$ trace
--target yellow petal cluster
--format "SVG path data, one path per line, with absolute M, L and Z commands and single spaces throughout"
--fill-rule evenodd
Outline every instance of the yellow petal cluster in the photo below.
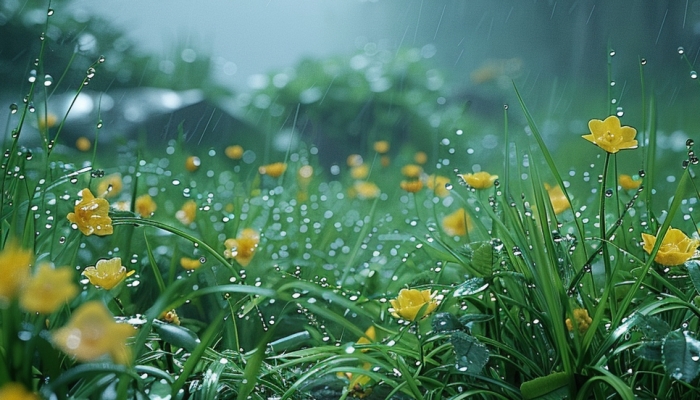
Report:
M 347 165 L 350 167 L 356 167 L 363 164 L 363 159 L 361 155 L 357 154 L 352 154 L 347 157 Z
M 195 200 L 189 200 L 184 203 L 181 209 L 177 211 L 175 216 L 179 221 L 185 225 L 189 225 L 193 223 L 195 219 L 197 210 L 197 206 Z
M 449 195 L 450 191 L 447 189 L 447 185 L 450 184 L 450 179 L 446 177 L 432 174 L 426 180 L 426 184 L 428 188 L 434 191 L 435 195 L 439 196 L 439 197 L 443 198 Z
M 157 205 L 151 196 L 147 194 L 143 194 L 145 195 L 138 196 L 135 201 L 135 209 L 136 213 L 140 215 L 143 218 L 150 218 L 157 209 Z
M 669 228 L 664 237 L 661 245 L 654 259 L 656 263 L 666 266 L 672 266 L 681 265 L 693 257 L 697 249 L 700 244 L 700 240 L 696 239 L 692 239 L 685 235 L 681 230 L 673 228 Z M 642 232 L 643 248 L 650 255 L 656 243 L 657 237 Z
M 250 263 L 259 244 L 260 236 L 258 232 L 251 228 L 245 228 L 238 237 L 234 239 L 232 238 L 227 239 L 224 243 L 226 249 L 224 252 L 224 257 L 235 259 L 241 266 L 245 267 Z
M 642 180 L 634 180 L 630 175 L 622 174 L 618 176 L 618 182 L 622 188 L 622 189 L 627 190 L 635 190 L 639 188 L 641 186 Z
M 98 301 L 90 301 L 80 306 L 73 314 L 67 325 L 54 332 L 52 336 L 52 343 L 65 353 L 83 362 L 94 361 L 109 354 L 114 362 L 122 364 L 128 364 L 130 357 L 130 353 L 125 341 L 136 333 L 135 329 L 127 324 L 116 323 L 113 317 L 104 305 Z
M 419 191 L 423 188 L 423 183 L 420 179 L 417 179 L 413 180 L 404 180 L 400 182 L 400 185 L 401 189 L 405 190 L 406 192 L 415 193 Z
M 598 146 L 607 152 L 613 154 L 621 150 L 637 148 L 638 143 L 635 137 L 637 132 L 635 128 L 628 126 L 622 126 L 618 117 L 613 115 L 603 120 L 593 119 L 589 121 L 588 126 L 591 133 L 581 136 L 585 139 Z
M 423 168 L 418 165 L 414 164 L 408 164 L 404 166 L 403 166 L 401 170 L 402 175 L 403 175 L 407 178 L 411 179 L 415 179 L 419 178 L 422 173 L 422 169 Z
M 66 303 L 74 298 L 78 294 L 79 290 L 78 286 L 73 282 L 73 272 L 70 268 L 66 267 L 55 269 L 46 263 L 42 263 L 38 267 L 36 271 L 24 287 L 20 296 L 20 304 L 26 311 L 44 314 L 50 314 Z
M 94 234 L 101 236 L 109 235 L 113 233 L 112 220 L 108 215 L 109 209 L 109 202 L 103 198 L 95 198 L 89 189 L 85 188 L 79 193 L 82 197 L 81 201 L 76 204 L 74 208 L 74 212 L 68 213 L 67 218 L 71 223 L 75 224 L 82 233 L 87 236 Z
M 186 159 L 185 163 L 185 167 L 188 171 L 193 172 L 197 171 L 201 165 L 201 160 L 199 157 L 195 156 L 190 156 Z
M 381 191 L 377 185 L 371 182 L 361 181 L 356 181 L 353 186 L 351 192 L 351 196 L 355 196 L 360 199 L 373 199 L 377 197 L 381 194 Z
M 409 321 L 414 321 L 418 316 L 425 317 L 434 311 L 438 304 L 434 299 L 435 293 L 431 293 L 430 290 L 402 289 L 396 299 L 389 300 L 393 310 L 392 315 L 397 318 L 402 318 Z
M 454 212 L 444 217 L 442 221 L 442 229 L 447 235 L 454 236 L 464 236 L 468 232 L 472 230 L 473 226 L 470 216 L 466 212 L 464 208 L 459 208 Z
M 545 183 L 545 189 L 547 190 L 548 194 L 554 213 L 557 215 L 565 211 L 571 207 L 570 203 L 568 199 L 560 186 L 556 186 L 552 187 Z
M 390 148 L 390 146 L 389 142 L 385 140 L 380 140 L 382 141 L 376 141 L 373 146 L 374 149 L 377 153 L 384 154 L 388 152 Z
M 111 198 L 117 196 L 121 191 L 123 187 L 123 183 L 120 173 L 116 173 L 105 176 L 98 185 L 97 189 L 98 197 L 107 198 Z
M 239 145 L 234 145 L 226 147 L 225 151 L 225 155 L 229 158 L 235 160 L 239 160 L 242 158 L 244 153 L 244 149 Z
M 495 181 L 498 179 L 498 175 L 492 175 L 484 171 L 479 171 L 481 172 L 462 174 L 460 175 L 465 182 L 471 187 L 475 189 L 485 189 L 489 188 L 493 186 Z
M 199 268 L 202 264 L 199 259 L 195 259 L 186 257 L 181 257 L 180 260 L 180 264 L 184 269 L 189 270 L 193 270 Z
M 359 164 L 361 165 L 354 166 L 350 169 L 350 173 L 352 178 L 358 180 L 367 178 L 370 169 L 368 165 L 366 164 Z
M 578 308 L 573 310 L 573 316 L 579 331 L 582 334 L 586 332 L 592 323 L 592 319 L 589 315 L 587 310 L 582 308 Z M 574 330 L 574 326 L 572 320 L 568 317 L 565 322 L 568 330 L 570 332 Z
M 260 175 L 267 175 L 273 178 L 277 178 L 281 176 L 285 172 L 287 168 L 287 164 L 282 162 L 278 162 L 258 167 Z
M 18 293 L 29 277 L 30 267 L 33 260 L 33 253 L 29 250 L 25 250 L 18 246 L 14 240 L 9 240 L 2 251 L 0 251 L 0 307 L 5 305 L 11 301 Z
M 85 269 L 82 274 L 88 278 L 92 285 L 108 290 L 112 289 L 128 277 L 136 272 L 132 270 L 127 272 L 126 267 L 122 265 L 121 258 L 116 257 L 108 260 L 104 259 L 98 261 L 95 266 L 90 266 Z
M 31 392 L 25 388 L 22 384 L 15 382 L 8 382 L 3 385 L 0 389 L 0 399 L 7 400 L 40 400 L 39 396 Z
M 422 151 L 419 151 L 415 153 L 414 158 L 414 162 L 421 165 L 426 163 L 428 159 L 428 157 L 426 153 Z

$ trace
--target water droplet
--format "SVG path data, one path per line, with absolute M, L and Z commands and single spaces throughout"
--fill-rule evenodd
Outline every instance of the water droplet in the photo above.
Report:
M 44 78 L 44 86 L 48 87 L 52 85 L 53 81 L 52 75 L 46 74 Z
M 609 56 L 612 57 L 616 55 L 616 54 L 615 50 L 613 50 L 611 49 L 609 53 Z
M 105 58 L 102 54 L 98 59 L 98 63 L 103 63 L 105 62 Z
M 619 118 L 620 117 L 624 116 L 624 111 L 622 107 L 618 106 L 616 110 L 616 114 Z
M 41 41 L 44 41 L 45 39 L 45 33 L 42 32 L 39 37 L 40 42 Z
M 613 194 L 613 190 L 611 189 L 607 189 L 605 192 L 605 196 L 608 197 L 612 197 Z
M 677 50 L 679 55 L 683 55 L 684 53 L 684 47 L 678 47 L 678 49 Z
M 641 65 L 645 65 L 647 64 L 647 60 L 644 58 L 642 58 L 641 61 Z
M 613 87 L 617 84 L 616 83 L 615 81 L 611 81 L 610 84 L 611 87 Z
M 54 15 L 54 9 L 49 8 L 47 12 L 47 15 L 50 16 Z
M 34 113 L 36 110 L 35 105 L 34 107 L 33 103 L 30 103 L 28 107 L 28 111 L 31 113 Z
M 28 80 L 31 84 L 32 83 L 36 81 L 36 70 L 31 70 L 29 74 Z
M 641 168 L 638 172 L 638 174 L 640 177 L 644 177 L 646 174 L 644 170 L 642 169 Z
M 690 75 L 691 79 L 697 79 L 698 77 L 698 75 L 696 71 L 694 70 L 690 72 Z
M 100 119 L 97 124 L 96 127 L 97 129 L 101 129 L 103 125 L 103 121 Z
M 504 106 L 503 104 L 504 110 L 508 110 L 509 106 L 508 104 L 504 104 Z
M 10 109 L 10 113 L 13 114 L 17 113 L 18 109 L 18 105 L 15 103 L 11 103 L 9 107 Z
M 86 76 L 88 79 L 92 79 L 94 76 L 96 71 L 95 68 L 91 67 L 90 67 L 87 69 Z

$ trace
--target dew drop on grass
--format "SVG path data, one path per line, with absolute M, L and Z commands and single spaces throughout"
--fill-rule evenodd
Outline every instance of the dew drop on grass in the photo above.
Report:
M 18 105 L 15 103 L 11 103 L 9 107 L 10 109 L 10 113 L 12 114 L 16 114 L 18 110 Z
M 49 16 L 53 16 L 54 14 L 54 9 L 49 8 L 47 12 L 48 17 Z
M 641 61 L 641 65 L 645 65 L 647 64 L 647 60 L 644 58 L 642 58 Z
M 684 52 L 684 47 L 680 46 L 682 47 L 678 47 L 677 51 L 679 55 L 683 55 L 685 51 Z
M 607 189 L 605 192 L 605 196 L 608 197 L 612 197 L 613 194 L 613 190 L 611 189 Z
M 47 87 L 51 86 L 53 83 L 53 78 L 51 75 L 47 74 L 46 74 L 44 78 L 44 86 Z
M 612 57 L 616 55 L 616 54 L 615 50 L 613 50 L 611 49 L 609 53 L 609 56 Z
M 29 74 L 28 80 L 31 84 L 32 83 L 36 81 L 36 70 L 31 70 Z
M 96 126 L 97 129 L 101 129 L 103 125 L 103 121 L 101 120 L 99 120 Z
M 691 79 L 697 79 L 698 77 L 698 73 L 694 70 L 690 72 L 690 75 Z

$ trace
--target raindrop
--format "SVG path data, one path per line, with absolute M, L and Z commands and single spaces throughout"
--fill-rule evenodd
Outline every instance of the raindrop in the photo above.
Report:
M 15 103 L 11 103 L 9 107 L 10 109 L 10 113 L 13 114 L 17 113 L 18 109 L 18 105 Z
M 615 81 L 611 81 L 610 84 L 611 88 L 612 87 L 616 85 L 616 82 Z
M 692 139 L 688 139 L 686 142 L 686 147 L 690 148 L 691 147 L 694 145 L 694 140 Z
M 644 177 L 646 173 L 644 173 L 646 172 L 642 169 L 638 171 L 638 174 L 640 177 Z
M 503 104 L 504 110 L 508 110 L 509 107 L 508 104 L 504 104 L 504 106 Z
M 103 63 L 105 62 L 105 58 L 102 54 L 98 59 L 98 63 Z
M 613 190 L 611 189 L 607 189 L 605 192 L 605 196 L 608 197 L 612 197 L 613 194 Z
M 98 169 L 91 171 L 91 177 L 94 178 L 100 178 L 104 176 L 105 174 L 106 173 L 102 170 Z
M 95 68 L 91 67 L 90 67 L 87 69 L 86 76 L 88 79 L 92 79 L 94 76 L 96 71 Z
M 44 78 L 44 86 L 48 87 L 52 85 L 53 81 L 52 75 L 46 74 Z
M 679 55 L 683 55 L 684 53 L 684 48 L 682 47 L 678 47 L 678 49 L 677 50 Z
M 616 53 L 614 49 L 613 51 L 612 48 L 609 53 L 610 58 L 611 57 L 615 56 Z
M 28 111 L 31 113 L 34 113 L 36 110 L 33 104 L 34 103 L 30 103 L 28 107 Z
M 45 39 L 45 33 L 42 32 L 39 37 L 40 42 L 41 41 L 44 41 Z
M 47 12 L 47 15 L 50 16 L 54 15 L 54 10 L 50 8 L 49 8 Z
M 697 79 L 698 75 L 696 71 L 694 70 L 690 72 L 690 75 L 691 79 Z
M 642 58 L 641 61 L 641 65 L 645 65 L 647 64 L 647 60 L 644 58 Z
M 36 81 L 36 70 L 31 70 L 29 74 L 28 82 L 32 83 Z
M 101 129 L 103 125 L 103 121 L 100 119 L 97 124 L 96 127 L 97 129 Z
M 619 118 L 620 117 L 624 116 L 624 111 L 622 107 L 618 106 L 617 109 L 616 114 Z

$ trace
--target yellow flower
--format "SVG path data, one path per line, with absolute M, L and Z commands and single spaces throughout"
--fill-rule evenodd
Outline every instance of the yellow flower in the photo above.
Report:
M 380 140 L 382 141 L 376 141 L 373 146 L 374 150 L 378 153 L 383 154 L 388 152 L 390 148 L 390 146 L 389 142 L 385 140 Z
M 234 160 L 238 160 L 242 158 L 244 151 L 244 149 L 239 145 L 234 145 L 226 147 L 225 151 L 225 155 L 229 158 Z
M 194 222 L 196 215 L 197 210 L 197 206 L 194 200 L 189 200 L 185 202 L 181 209 L 176 212 L 176 217 L 179 221 L 185 225 L 189 225 Z
M 121 176 L 118 172 L 114 174 L 111 174 L 103 178 L 98 185 L 97 191 L 98 197 L 107 198 L 115 197 L 117 195 L 121 192 L 123 185 Z
M 450 183 L 450 179 L 446 177 L 436 175 L 432 174 L 426 179 L 426 183 L 429 189 L 433 190 L 436 196 L 443 198 L 449 195 L 450 193 L 446 186 Z
M 121 258 L 117 257 L 108 260 L 104 259 L 98 261 L 95 266 L 86 267 L 82 274 L 88 278 L 91 284 L 102 288 L 109 291 L 123 281 L 126 277 L 131 276 L 135 271 L 127 271 L 126 267 L 122 265 Z
M 700 244 L 700 240 L 695 239 L 691 239 L 685 235 L 682 231 L 673 228 L 669 228 L 655 257 L 654 261 L 664 266 L 673 266 L 680 265 L 684 263 L 694 256 L 697 248 Z M 642 232 L 643 248 L 649 255 L 656 244 L 656 237 Z
M 426 153 L 422 151 L 417 151 L 414 156 L 414 160 L 417 164 L 421 164 L 421 165 L 426 163 L 428 158 Z
M 495 181 L 498 179 L 498 175 L 490 175 L 488 172 L 482 171 L 481 172 L 473 173 L 462 174 L 460 175 L 469 186 L 475 189 L 485 189 L 489 188 L 493 186 Z
M 20 289 L 25 283 L 29 277 L 30 270 L 30 266 L 33 260 L 33 254 L 31 251 L 22 249 L 16 244 L 14 240 L 9 240 L 4 248 L 0 253 L 0 307 L 7 305 L 17 294 Z
M 621 187 L 625 190 L 635 190 L 639 188 L 642 182 L 641 180 L 634 180 L 630 175 L 622 174 L 618 177 L 618 181 Z
M 82 197 L 81 201 L 75 205 L 74 212 L 68 214 L 67 218 L 71 223 L 75 224 L 82 233 L 87 236 L 94 234 L 101 236 L 109 235 L 113 233 L 112 220 L 108 215 L 109 207 L 108 201 L 102 198 L 95 198 L 89 189 L 85 188 L 80 193 Z
M 351 196 L 357 196 L 357 198 L 365 200 L 368 199 L 373 199 L 377 197 L 381 194 L 379 187 L 375 184 L 371 182 L 361 181 L 356 181 L 353 186 L 351 192 Z
M 185 167 L 188 171 L 193 172 L 197 170 L 198 170 L 201 165 L 201 161 L 199 157 L 195 156 L 190 156 L 186 159 L 185 163 Z
M 364 179 L 368 176 L 370 167 L 366 164 L 361 164 L 351 168 L 350 173 L 353 179 L 360 180 L 360 179 Z
M 151 217 L 157 209 L 157 205 L 151 196 L 147 194 L 145 194 L 136 198 L 135 203 L 135 210 L 141 217 L 146 218 Z
M 45 129 L 54 127 L 57 123 L 58 122 L 58 118 L 55 114 L 51 113 L 48 113 L 44 116 L 40 116 L 38 120 L 38 127 L 40 131 L 44 131 Z
M 612 115 L 604 120 L 593 119 L 589 121 L 588 126 L 591 133 L 581 137 L 595 144 L 607 152 L 612 154 L 625 149 L 636 149 L 639 143 L 634 139 L 636 135 L 636 129 L 629 126 L 622 126 L 617 116 Z
M 362 164 L 363 164 L 363 159 L 361 155 L 357 154 L 351 154 L 347 159 L 347 165 L 350 167 L 356 167 Z
M 419 311 L 421 314 L 421 318 L 426 316 L 433 312 L 438 305 L 434 298 L 435 293 L 431 294 L 430 290 L 425 290 L 421 291 L 414 289 L 402 289 L 396 299 L 389 300 L 393 310 L 392 315 L 397 318 L 402 318 L 409 321 L 413 321 L 418 317 Z
M 573 310 L 573 315 L 580 334 L 582 334 L 586 332 L 592 322 L 592 319 L 589 315 L 587 310 L 582 308 L 578 308 Z M 568 330 L 571 332 L 574 328 L 573 324 L 570 318 L 567 318 L 565 322 Z
M 8 382 L 3 385 L 0 389 L 0 399 L 7 400 L 39 400 L 40 398 L 34 393 L 27 390 L 22 384 L 15 382 Z
M 405 180 L 400 182 L 400 187 L 404 190 L 411 193 L 415 193 L 421 190 L 423 186 L 423 182 L 421 180 L 415 179 L 417 180 Z
M 281 176 L 286 170 L 287 164 L 281 162 L 277 162 L 259 167 L 259 173 L 262 175 L 267 175 L 273 178 L 277 178 Z
M 92 144 L 88 138 L 80 136 L 76 141 L 75 145 L 78 150 L 85 152 L 89 151 L 92 145 Z
M 237 238 L 233 239 L 232 238 L 228 239 L 224 242 L 226 249 L 224 252 L 224 256 L 228 258 L 234 258 L 242 267 L 246 267 L 250 263 L 259 244 L 260 236 L 256 230 L 249 228 L 245 228 Z
M 369 344 L 376 340 L 376 330 L 374 326 L 375 325 L 371 325 L 365 332 L 364 336 L 360 337 L 356 342 L 357 345 Z M 363 352 L 367 350 L 368 349 L 364 349 Z
M 126 345 L 126 340 L 135 334 L 135 329 L 127 324 L 116 323 L 113 317 L 104 305 L 97 301 L 90 301 L 79 307 L 73 314 L 67 325 L 59 329 L 52 334 L 52 342 L 65 353 L 83 362 L 94 361 L 106 355 L 110 356 L 115 363 L 128 364 L 130 357 L 130 352 Z
M 186 257 L 181 257 L 180 260 L 180 264 L 184 269 L 189 270 L 193 270 L 199 268 L 202 264 L 199 259 L 194 259 Z
M 422 167 L 419 166 L 414 164 L 408 164 L 404 166 L 403 166 L 401 170 L 402 176 L 403 174 L 406 178 L 410 178 L 414 179 L 419 178 L 422 172 Z
M 73 272 L 69 267 L 54 269 L 48 264 L 44 263 L 39 265 L 34 275 L 29 279 L 20 296 L 20 304 L 26 311 L 46 314 L 50 314 L 57 310 L 60 306 L 71 300 L 78 294 L 79 290 L 78 286 L 73 281 Z
M 442 229 L 447 235 L 454 236 L 464 236 L 467 232 L 472 230 L 473 226 L 470 216 L 466 212 L 464 208 L 459 208 L 454 212 L 444 217 L 442 221 Z
M 383 167 L 387 167 L 390 165 L 391 161 L 390 157 L 387 155 L 382 155 L 380 158 L 380 163 L 382 166 Z
M 176 325 L 180 325 L 180 321 L 175 309 L 174 309 L 161 313 L 160 319 L 161 319 L 169 323 Z
M 545 189 L 547 190 L 554 213 L 557 215 L 570 208 L 570 204 L 568 199 L 559 185 L 552 187 L 545 183 Z

